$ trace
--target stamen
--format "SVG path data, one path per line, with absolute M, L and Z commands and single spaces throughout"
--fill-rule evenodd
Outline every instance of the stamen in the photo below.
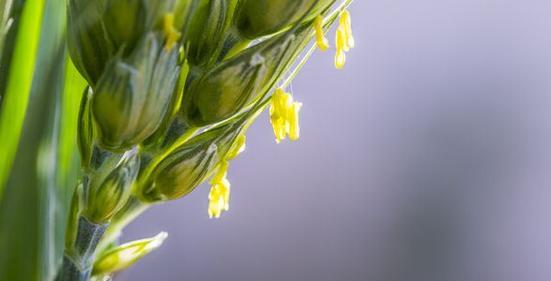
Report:
M 335 58 L 335 66 L 337 69 L 341 69 L 344 67 L 346 60 L 346 56 L 345 52 L 347 51 L 347 47 L 345 35 L 345 31 L 342 25 L 338 25 L 340 26 L 337 28 L 336 37 L 336 46 L 337 46 Z
M 349 11 L 345 10 L 342 15 L 340 20 L 340 24 L 344 27 L 345 38 L 346 38 L 345 42 L 347 46 L 347 51 L 350 49 L 354 48 L 355 42 L 352 31 L 351 22 L 351 17 Z
M 292 97 L 289 93 L 285 93 L 282 89 L 277 89 L 273 96 L 272 95 L 270 110 L 270 121 L 272 125 L 275 137 L 276 143 L 279 143 L 288 136 L 293 142 L 299 138 L 300 132 L 298 120 L 298 115 L 302 103 L 294 102 Z
M 216 173 L 211 180 L 212 187 L 209 193 L 209 202 L 208 213 L 210 218 L 219 218 L 223 210 L 224 211 L 229 211 L 230 183 L 226 177 L 229 164 L 227 161 L 222 161 L 219 165 L 218 169 Z
M 351 17 L 349 12 L 346 10 L 341 13 L 339 21 L 339 25 L 337 29 L 335 39 L 336 43 L 335 66 L 337 69 L 341 69 L 344 67 L 346 60 L 346 54 L 349 50 L 355 46 L 355 41 L 352 33 L 351 22 Z
M 293 104 L 289 111 L 290 111 L 289 122 L 289 136 L 290 140 L 294 141 L 298 140 L 300 136 L 299 117 L 299 112 L 303 104 L 299 103 L 293 103 Z
M 322 16 L 318 16 L 315 21 L 314 25 L 315 25 L 316 38 L 316 42 L 318 47 L 321 51 L 325 51 L 330 47 L 328 39 L 325 36 L 323 28 L 323 18 Z

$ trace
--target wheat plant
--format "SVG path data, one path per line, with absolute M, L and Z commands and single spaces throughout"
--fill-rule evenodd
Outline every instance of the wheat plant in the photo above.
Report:
M 230 186 L 227 176 L 231 161 L 245 150 L 247 128 L 267 108 L 276 143 L 300 138 L 299 113 L 301 106 L 286 89 L 314 50 L 328 51 L 333 46 L 336 69 L 344 66 L 347 52 L 354 46 L 348 0 L 0 0 L 0 249 L 0 280 L 55 280 L 59 281 L 108 280 L 162 244 L 167 235 L 164 231 L 153 237 L 121 244 L 119 238 L 122 229 L 149 207 L 184 197 L 204 182 L 210 183 L 207 216 L 219 219 L 223 212 L 229 210 Z M 325 37 L 334 22 L 337 26 L 333 44 Z

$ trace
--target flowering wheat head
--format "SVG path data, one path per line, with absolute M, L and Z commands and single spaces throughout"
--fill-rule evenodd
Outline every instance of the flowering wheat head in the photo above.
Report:
M 58 280 L 87 280 L 92 273 L 98 279 L 125 268 L 160 244 L 166 235 L 114 247 L 107 247 L 123 226 L 145 206 L 184 197 L 205 181 L 210 183 L 208 215 L 215 219 L 229 209 L 230 189 L 228 174 L 231 160 L 244 151 L 247 129 L 263 110 L 269 107 L 269 120 L 273 127 L 276 143 L 288 138 L 294 141 L 300 137 L 299 114 L 301 106 L 285 89 L 311 52 L 311 41 L 323 52 L 332 47 L 325 35 L 332 23 L 338 22 L 335 38 L 335 67 L 341 69 L 345 63 L 346 53 L 354 46 L 350 15 L 346 9 L 351 1 L 319 0 L 68 0 L 68 44 L 72 61 L 88 83 L 80 108 L 78 141 L 85 175 L 75 193 L 66 241 L 64 269 Z

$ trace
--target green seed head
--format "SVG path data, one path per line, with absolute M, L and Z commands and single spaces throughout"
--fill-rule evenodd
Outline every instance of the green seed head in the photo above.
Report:
M 159 29 L 161 24 L 162 17 L 168 10 L 171 1 L 145 0 L 69 0 L 68 11 L 68 45 L 72 60 L 80 72 L 94 89 L 106 66 L 114 57 L 121 53 L 125 55 L 130 54 L 135 49 L 142 38 L 151 31 Z
M 89 89 L 83 97 L 80 111 L 78 141 L 86 176 L 75 206 L 79 206 L 78 213 L 94 223 L 108 223 L 133 193 L 137 200 L 149 203 L 176 199 L 185 196 L 214 174 L 209 201 L 209 214 L 215 217 L 228 208 L 230 186 L 226 176 L 229 161 L 241 150 L 245 129 L 271 101 L 271 119 L 278 141 L 288 134 L 291 139 L 298 139 L 298 110 L 301 105 L 288 98 L 278 100 L 269 97 L 276 87 L 286 87 L 312 51 L 304 52 L 307 45 L 315 35 L 319 46 L 329 48 L 325 33 L 338 16 L 342 15 L 336 44 L 340 67 L 344 61 L 344 53 L 353 46 L 349 14 L 343 11 L 351 0 L 344 1 L 333 12 L 328 9 L 336 0 L 95 0 L 68 0 L 68 38 L 71 57 L 79 71 L 89 81 Z
M 111 60 L 98 83 L 92 99 L 92 111 L 99 129 L 99 139 L 100 145 L 110 150 L 117 151 L 127 149 L 141 142 L 154 133 L 169 110 L 179 73 L 178 53 L 175 47 L 167 51 L 162 45 L 156 34 L 150 33 L 140 44 L 130 58 L 124 59 L 120 55 Z
M 251 39 L 277 32 L 291 25 L 295 24 L 311 15 L 319 13 L 322 8 L 326 8 L 330 4 L 336 1 L 332 0 L 281 0 L 277 1 L 269 0 L 244 0 L 239 9 L 239 13 L 236 21 L 237 27 L 243 37 Z
M 218 160 L 217 153 L 217 146 L 213 144 L 204 146 L 204 145 L 182 147 L 161 162 L 152 175 L 146 193 L 142 196 L 148 201 L 173 200 L 185 196 L 195 189 L 198 185 L 205 181 L 211 171 L 214 167 Z
M 309 38 L 311 26 L 305 26 L 296 30 L 292 30 L 265 41 L 244 51 L 240 54 L 222 63 L 208 71 L 190 85 L 185 94 L 181 107 L 182 113 L 189 123 L 196 126 L 202 126 L 215 123 L 229 118 L 249 106 L 261 96 L 272 88 L 273 84 L 277 81 L 296 57 L 297 53 Z
M 199 65 L 217 60 L 217 55 L 221 50 L 224 44 L 225 32 L 228 27 L 237 0 L 203 0 L 198 3 L 188 29 L 190 31 L 186 35 L 186 43 L 189 47 L 187 57 L 191 65 Z
M 102 74 L 105 65 L 115 51 L 113 44 L 108 39 L 105 35 L 105 27 L 102 20 L 105 1 L 70 0 L 68 4 L 68 12 L 67 35 L 68 45 L 72 60 L 79 71 L 88 81 L 93 86 Z
M 129 151 L 121 156 L 108 159 L 99 169 L 97 173 L 91 175 L 87 186 L 84 191 L 84 202 L 83 215 L 92 222 L 99 224 L 107 223 L 126 202 L 130 195 L 131 186 L 136 178 L 139 168 L 139 159 L 135 151 Z
M 194 137 L 180 147 L 171 152 L 166 158 L 156 165 L 145 184 L 140 187 L 140 196 L 147 201 L 153 202 L 178 199 L 188 194 L 207 179 L 214 171 L 217 165 L 224 157 L 227 154 L 242 128 L 242 126 L 232 124 L 228 124 L 209 130 Z
M 115 46 L 116 50 L 121 47 L 125 48 L 127 52 L 131 51 L 133 46 L 135 46 L 140 38 L 146 32 L 146 21 L 147 15 L 146 10 L 147 6 L 144 0 L 106 0 L 105 9 L 103 15 L 103 20 L 108 37 Z

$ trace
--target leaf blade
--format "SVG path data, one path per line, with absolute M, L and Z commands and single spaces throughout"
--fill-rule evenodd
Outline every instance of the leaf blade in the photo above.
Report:
M 0 113 L 0 148 L 1 146 L 5 154 L 0 159 L 0 199 L 1 199 L 5 183 L 17 149 L 28 103 L 28 99 L 30 94 L 34 75 L 34 68 L 37 56 L 43 11 L 45 0 L 27 0 L 25 4 L 19 27 L 16 44 L 16 48 L 14 52 L 8 80 L 3 109 Z

